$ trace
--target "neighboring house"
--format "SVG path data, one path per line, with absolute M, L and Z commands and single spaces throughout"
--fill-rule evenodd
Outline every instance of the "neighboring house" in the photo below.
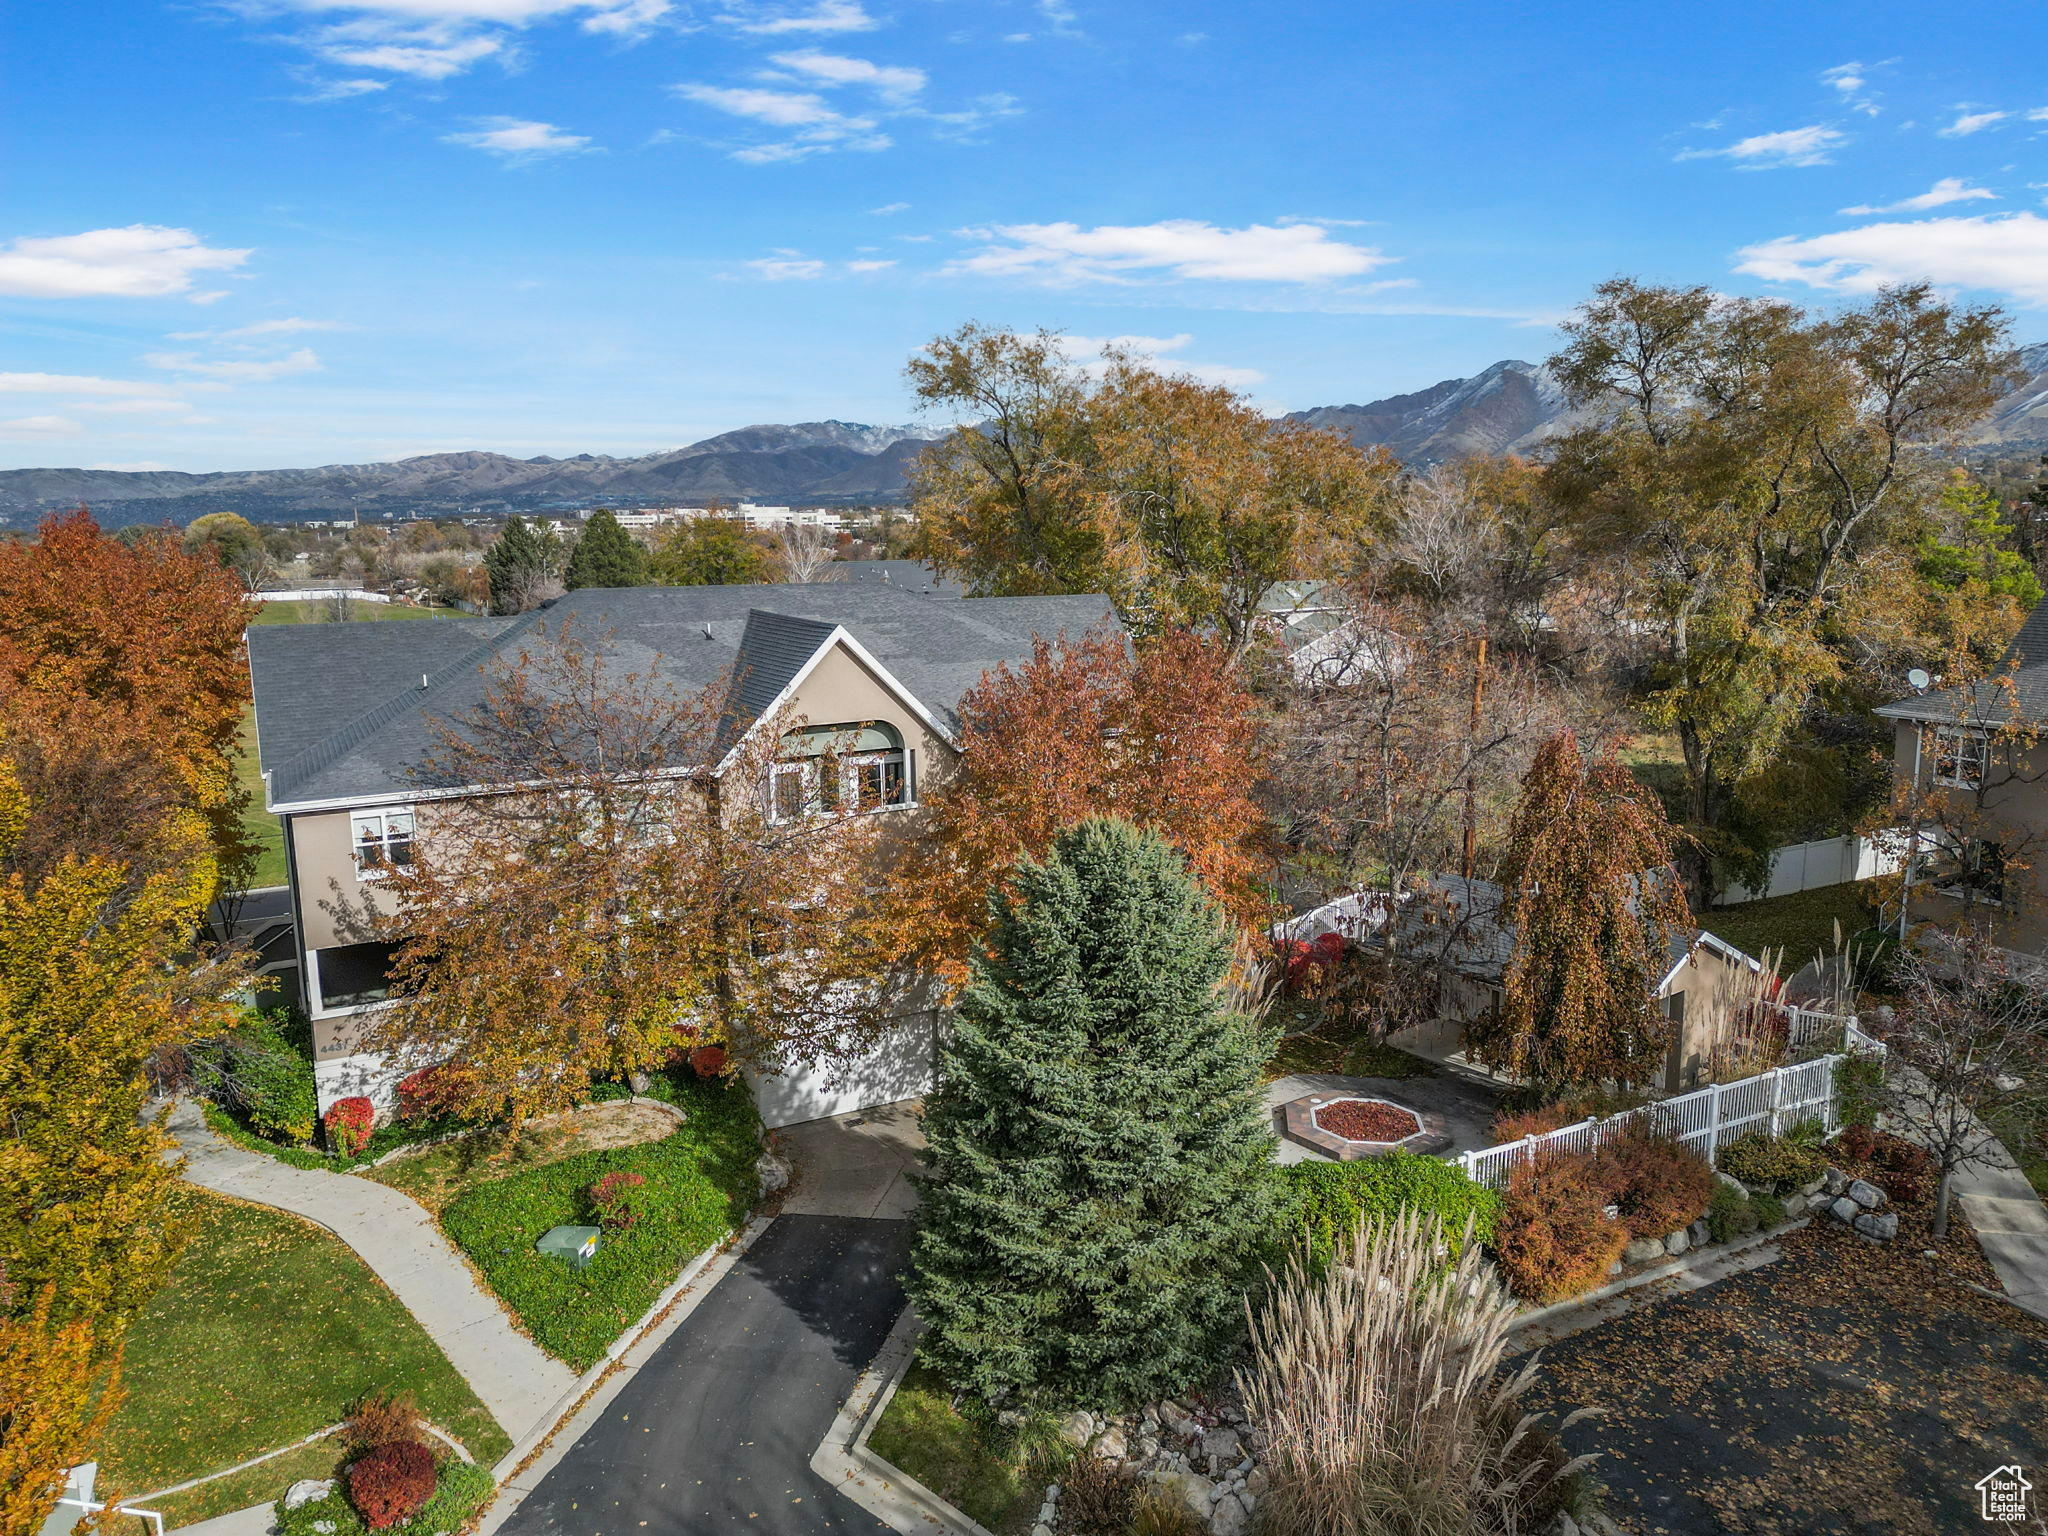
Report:
M 1438 1017 L 1430 1023 L 1395 1035 L 1394 1043 L 1431 1057 L 1449 1057 L 1463 1051 L 1464 1024 L 1489 1014 L 1501 1002 L 1503 977 L 1514 952 L 1514 930 L 1503 921 L 1504 889 L 1494 882 L 1442 875 L 1428 881 L 1399 904 L 1389 929 L 1383 901 L 1361 908 L 1349 922 L 1340 919 L 1333 929 L 1366 947 L 1389 948 L 1439 970 Z M 1736 1034 L 1740 1009 L 1757 994 L 1761 963 L 1706 930 L 1699 930 L 1670 944 L 1664 970 L 1651 995 L 1677 1027 L 1661 1086 L 1675 1092 L 1707 1082 L 1713 1050 Z
M 479 703 L 487 665 L 512 654 L 535 627 L 571 619 L 584 635 L 603 635 L 622 668 L 656 673 L 684 692 L 731 677 L 736 708 L 745 721 L 800 714 L 811 728 L 858 729 L 859 750 L 841 759 L 845 772 L 869 774 L 886 809 L 912 809 L 957 759 L 958 701 L 992 667 L 1029 658 L 1035 636 L 1078 635 L 1113 620 L 1107 600 L 1097 595 L 936 601 L 887 583 L 583 589 L 518 618 L 454 618 L 434 624 L 336 624 L 253 628 L 248 636 L 266 805 L 283 823 L 304 1000 L 312 1021 L 321 1108 L 353 1092 L 389 1099 L 394 1073 L 354 1045 L 355 1022 L 387 1001 L 390 944 L 355 942 L 346 914 L 349 906 L 376 906 L 383 874 L 432 836 L 434 796 L 416 796 L 409 771 L 432 746 L 435 723 Z M 927 1086 L 934 1016 L 906 1017 L 896 1036 L 849 1074 L 807 1066 L 755 1084 L 765 1120 L 784 1125 L 911 1097 Z M 798 758 L 775 768 L 777 798 L 808 799 L 818 760 Z
M 1878 708 L 1875 714 L 1894 723 L 1894 775 L 1908 790 L 1904 898 L 1893 915 L 1903 931 L 1918 923 L 1947 929 L 1967 920 L 1986 928 L 1998 944 L 2033 958 L 2048 951 L 2048 755 L 2048 601 L 2036 606 L 1988 679 L 1970 686 L 1938 687 Z

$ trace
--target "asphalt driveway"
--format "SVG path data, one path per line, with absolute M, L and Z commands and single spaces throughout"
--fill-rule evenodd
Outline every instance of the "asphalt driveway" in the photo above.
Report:
M 885 1531 L 885 1526 L 812 1473 L 808 1462 L 856 1380 L 882 1345 L 905 1303 L 897 1276 L 906 1259 L 911 1229 L 907 1221 L 787 1214 L 775 1220 L 502 1526 L 502 1536 L 687 1536 L 743 1530 L 765 1536 L 828 1536 Z

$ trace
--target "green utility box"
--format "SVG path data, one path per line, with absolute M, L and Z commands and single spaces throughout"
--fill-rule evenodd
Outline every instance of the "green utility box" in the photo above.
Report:
M 558 1257 L 570 1263 L 579 1270 L 587 1267 L 598 1251 L 601 1228 L 587 1225 L 564 1225 L 552 1228 L 539 1239 L 536 1245 L 537 1251 Z

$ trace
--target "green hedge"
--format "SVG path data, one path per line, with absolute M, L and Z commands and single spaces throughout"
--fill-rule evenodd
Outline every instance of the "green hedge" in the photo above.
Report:
M 1280 1170 L 1292 1197 L 1285 1208 L 1285 1230 L 1289 1239 L 1302 1238 L 1317 1266 L 1325 1264 L 1362 1218 L 1386 1218 L 1408 1209 L 1438 1216 L 1455 1244 L 1469 1216 L 1474 1220 L 1476 1238 L 1483 1243 L 1491 1240 L 1500 1197 L 1449 1163 L 1399 1150 L 1382 1157 L 1347 1163 L 1301 1162 Z
M 440 1469 L 434 1493 L 411 1520 L 388 1528 L 384 1536 L 454 1536 L 495 1486 L 490 1473 L 482 1467 L 451 1459 Z M 325 1497 L 287 1511 L 280 1500 L 276 1512 L 277 1536 L 366 1536 L 366 1524 L 345 1497 L 339 1478 L 335 1490 Z
M 1720 1170 L 1745 1184 L 1762 1188 L 1768 1193 L 1783 1195 L 1815 1181 L 1825 1173 L 1828 1161 L 1820 1152 L 1787 1137 L 1772 1136 L 1762 1132 L 1750 1132 L 1721 1148 L 1717 1160 Z
M 453 1200 L 441 1213 L 442 1227 L 539 1343 L 578 1370 L 588 1369 L 627 1326 L 638 1319 L 687 1262 L 741 1222 L 757 1195 L 758 1122 L 750 1094 L 742 1084 L 683 1084 L 676 1097 L 687 1118 L 676 1132 L 658 1141 L 585 1153 L 475 1186 Z M 640 1221 L 628 1231 L 604 1234 L 596 1258 L 582 1271 L 534 1250 L 537 1239 L 555 1225 L 596 1224 L 587 1191 L 604 1174 L 625 1171 L 644 1175 Z

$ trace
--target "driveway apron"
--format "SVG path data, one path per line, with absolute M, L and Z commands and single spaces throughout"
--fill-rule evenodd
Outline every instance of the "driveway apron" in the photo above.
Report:
M 776 1219 L 550 1471 L 501 1528 L 500 1536 L 667 1536 L 744 1530 L 764 1536 L 832 1536 L 889 1529 L 812 1473 L 808 1463 L 862 1370 L 876 1354 L 905 1304 L 900 1281 L 911 1233 L 907 1221 L 819 1215 L 785 1215 Z

